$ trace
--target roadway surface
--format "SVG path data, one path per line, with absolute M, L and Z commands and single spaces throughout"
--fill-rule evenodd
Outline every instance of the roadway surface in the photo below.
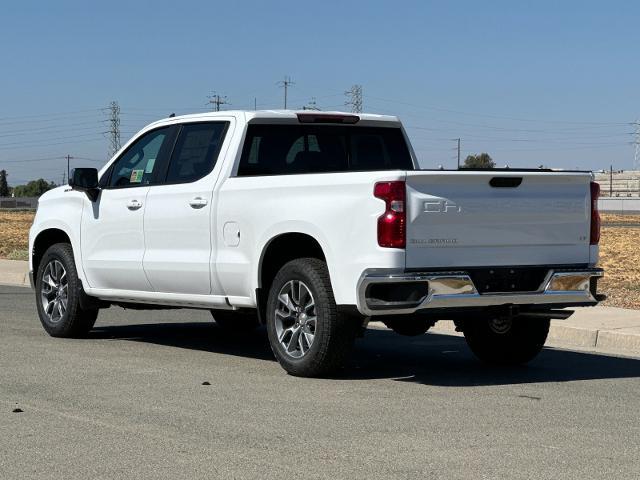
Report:
M 303 379 L 287 376 L 271 356 L 264 329 L 244 336 L 226 333 L 214 326 L 208 313 L 187 310 L 139 312 L 114 308 L 102 311 L 89 340 L 52 339 L 45 334 L 36 317 L 32 290 L 0 286 L 0 479 L 216 478 L 447 479 L 594 479 L 637 479 L 640 475 L 640 359 L 547 349 L 528 368 L 494 369 L 476 362 L 460 337 L 432 334 L 407 339 L 385 330 L 371 329 L 358 341 L 352 367 L 337 379 Z

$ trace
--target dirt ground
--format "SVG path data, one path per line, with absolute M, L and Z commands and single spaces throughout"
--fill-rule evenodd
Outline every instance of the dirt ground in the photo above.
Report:
M 603 225 L 600 246 L 600 264 L 605 270 L 605 277 L 600 281 L 599 290 L 608 295 L 605 305 L 629 308 L 640 308 L 640 215 L 618 215 L 602 214 Z M 0 211 L 0 258 L 26 259 L 28 246 L 28 231 L 33 220 L 34 212 L 16 212 Z M 620 226 L 607 226 L 611 224 L 639 225 L 638 227 Z
M 31 211 L 0 211 L 0 258 L 23 259 L 28 249 L 28 233 L 34 217 L 35 213 Z
M 636 216 L 634 223 L 639 227 L 609 227 L 605 225 L 609 221 L 608 217 L 602 229 L 600 245 L 600 265 L 605 271 L 605 276 L 599 283 L 599 290 L 607 295 L 608 299 L 604 303 L 604 305 L 628 308 L 640 308 L 640 216 Z

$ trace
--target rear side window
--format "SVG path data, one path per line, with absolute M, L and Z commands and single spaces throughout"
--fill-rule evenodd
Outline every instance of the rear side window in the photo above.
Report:
M 205 176 L 212 171 L 217 161 L 218 156 L 224 137 L 228 122 L 206 122 L 208 123 L 187 124 L 182 127 L 170 161 L 165 183 L 179 183 L 192 182 Z
M 402 132 L 399 128 L 311 125 L 249 125 L 237 176 L 298 174 L 377 170 L 413 170 L 414 166 Z

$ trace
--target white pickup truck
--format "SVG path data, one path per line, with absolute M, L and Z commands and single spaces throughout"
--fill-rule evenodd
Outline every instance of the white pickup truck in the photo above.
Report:
M 382 321 L 397 333 L 420 335 L 440 319 L 454 320 L 474 353 L 485 361 L 506 364 L 529 362 L 543 347 L 551 318 L 565 318 L 572 313 L 564 307 L 596 305 L 603 297 L 596 292 L 599 231 L 598 188 L 589 172 L 505 169 L 483 170 L 421 170 L 397 117 L 366 114 L 280 111 L 230 111 L 173 117 L 150 124 L 137 134 L 100 170 L 79 167 L 70 175 L 69 184 L 43 194 L 30 234 L 30 267 L 40 321 L 51 336 L 83 337 L 94 325 L 99 309 L 115 305 L 131 308 L 193 308 L 210 310 L 216 322 L 225 328 L 246 329 L 265 323 L 272 350 L 284 369 L 297 376 L 327 375 L 345 364 L 355 338 L 370 320 Z

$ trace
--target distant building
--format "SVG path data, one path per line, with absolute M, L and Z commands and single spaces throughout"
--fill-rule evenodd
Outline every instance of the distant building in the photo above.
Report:
M 615 171 L 611 173 L 607 171 L 602 171 L 594 172 L 596 181 L 600 184 L 601 196 L 606 197 L 640 197 L 640 171 L 628 170 L 630 171 Z

